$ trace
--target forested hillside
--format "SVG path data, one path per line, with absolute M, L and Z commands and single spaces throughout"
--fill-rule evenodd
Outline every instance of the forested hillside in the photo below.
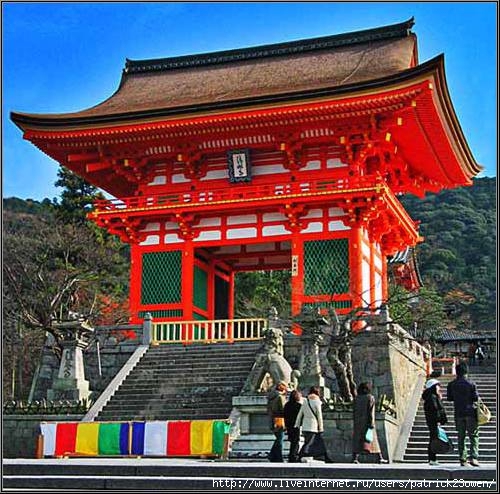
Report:
M 473 186 L 444 191 L 438 194 L 429 194 L 423 200 L 412 196 L 403 197 L 402 202 L 414 220 L 421 221 L 420 232 L 425 241 L 417 247 L 419 266 L 425 284 L 435 287 L 445 300 L 449 317 L 463 318 L 464 329 L 494 329 L 496 317 L 496 178 L 476 178 Z

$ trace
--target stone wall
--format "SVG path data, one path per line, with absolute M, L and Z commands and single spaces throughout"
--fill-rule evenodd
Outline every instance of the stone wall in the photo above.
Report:
M 84 415 L 4 415 L 2 427 L 3 439 L 3 457 L 10 458 L 36 458 L 36 439 L 40 432 L 40 422 L 47 421 L 80 421 Z
M 91 397 L 95 400 L 106 387 L 120 369 L 127 361 L 141 342 L 143 329 L 141 325 L 124 325 L 111 327 L 96 327 L 95 332 L 95 341 L 83 352 L 85 379 L 90 382 Z M 52 341 L 50 335 L 43 350 L 39 373 L 35 376 L 31 400 L 42 400 L 47 398 L 47 390 L 51 388 L 53 381 L 57 376 L 59 368 L 59 361 L 51 348 Z M 97 342 L 99 342 L 99 348 L 101 372 L 99 376 L 99 363 L 97 351 Z M 134 334 L 135 338 L 125 338 Z
M 408 403 L 421 376 L 426 376 L 426 350 L 419 344 L 405 331 L 397 325 L 389 325 L 389 327 L 370 331 L 366 331 L 357 335 L 353 342 L 353 368 L 355 379 L 358 384 L 363 381 L 371 382 L 373 389 L 373 393 L 377 399 L 384 394 L 395 401 L 398 415 L 398 421 L 403 422 Z
M 340 412 L 339 411 L 324 411 L 324 425 L 325 429 L 324 438 L 327 447 L 331 458 L 337 462 L 349 462 L 352 458 L 352 433 L 353 423 L 351 411 Z M 395 418 L 385 413 L 376 413 L 376 431 L 382 454 L 386 459 L 393 460 L 393 450 L 398 438 L 399 425 Z M 374 462 L 378 459 L 376 455 L 371 455 L 364 461 L 370 461 Z

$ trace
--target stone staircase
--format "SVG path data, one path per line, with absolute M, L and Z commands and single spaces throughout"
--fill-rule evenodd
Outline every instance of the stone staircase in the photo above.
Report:
M 496 463 L 496 378 L 494 374 L 471 373 L 468 378 L 476 383 L 479 394 L 492 413 L 492 420 L 487 424 L 479 427 L 479 463 Z M 404 456 L 403 462 L 424 463 L 428 461 L 427 450 L 429 435 L 423 408 L 423 400 L 420 400 L 419 406 Z M 446 400 L 446 385 L 455 378 L 451 376 L 440 376 L 439 379 L 443 388 L 443 403 L 446 410 L 448 421 L 444 428 L 456 447 L 450 454 L 442 454 L 437 456 L 438 462 L 458 462 L 457 434 L 454 421 L 453 403 Z M 468 448 L 468 438 L 466 438 L 466 448 Z
M 232 397 L 238 395 L 252 367 L 260 342 L 240 342 L 231 344 L 226 342 L 211 344 L 193 344 L 189 345 L 175 344 L 162 345 L 149 348 L 141 359 L 94 420 L 98 421 L 155 420 L 183 420 L 227 418 L 232 410 Z

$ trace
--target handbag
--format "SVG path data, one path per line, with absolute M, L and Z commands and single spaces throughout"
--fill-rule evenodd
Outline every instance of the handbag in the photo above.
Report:
M 436 438 L 432 439 L 431 444 L 431 449 L 434 453 L 439 454 L 445 454 L 453 451 L 454 447 L 453 443 L 449 437 L 447 436 L 446 432 L 443 428 L 438 426 L 438 434 Z
M 273 425 L 275 429 L 284 429 L 285 427 L 284 417 L 273 417 Z
M 477 420 L 479 427 L 480 425 L 484 425 L 487 423 L 491 420 L 491 412 L 488 408 L 484 403 L 481 398 L 479 398 L 477 404 Z

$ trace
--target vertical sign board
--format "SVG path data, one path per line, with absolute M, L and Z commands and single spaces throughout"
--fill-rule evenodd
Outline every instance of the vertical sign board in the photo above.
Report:
M 242 182 L 247 182 L 251 181 L 251 166 L 249 156 L 249 150 L 247 149 L 242 150 L 228 151 L 227 155 L 228 159 L 229 179 L 231 183 Z

